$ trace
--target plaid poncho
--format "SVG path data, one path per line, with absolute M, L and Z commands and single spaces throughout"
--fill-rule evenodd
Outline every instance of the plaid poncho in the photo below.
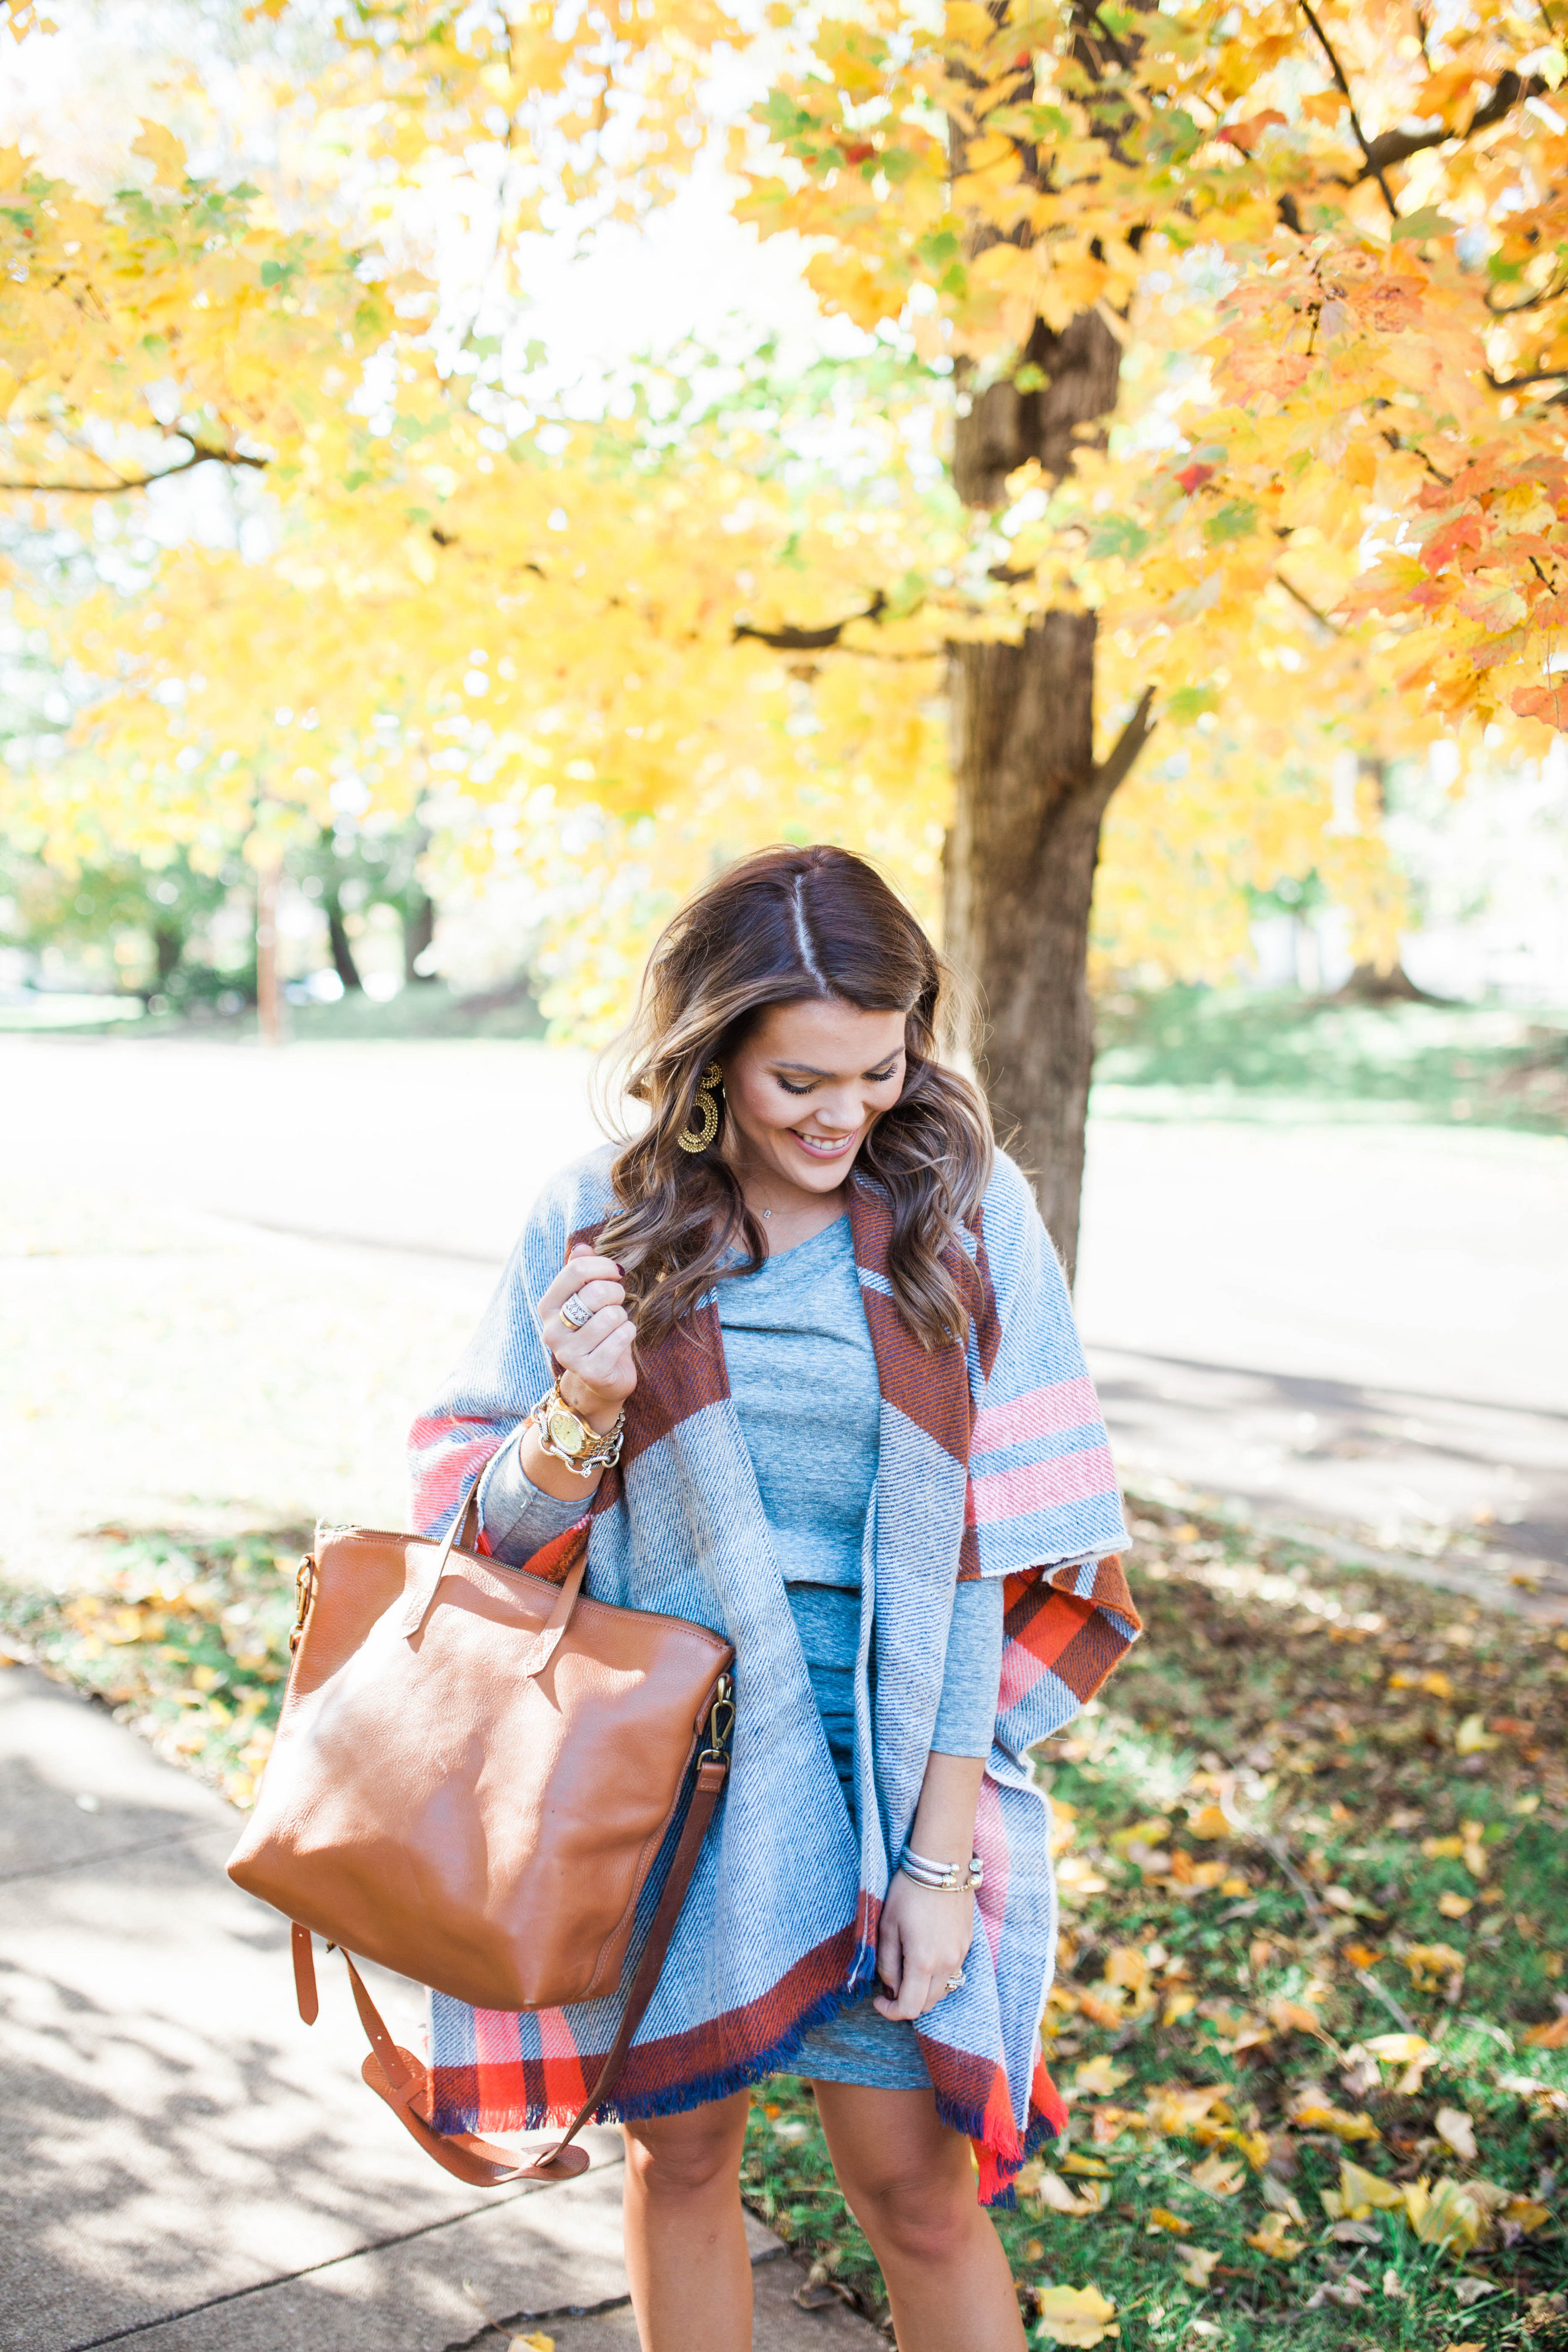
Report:
M 807 2029 L 863 1996 L 872 1984 L 880 1906 L 919 1797 L 939 1699 L 956 1579 L 1005 1577 L 1007 1611 L 998 1713 L 975 1832 L 985 1872 L 966 1981 L 916 2027 L 942 2117 L 976 2142 L 983 2201 L 1009 2197 L 1012 2175 L 1065 2113 L 1039 2056 L 1038 2023 L 1053 1962 L 1056 1926 L 1047 1806 L 1030 1772 L 1029 1751 L 1077 1715 L 1139 1631 L 1116 1552 L 1125 1541 L 1114 1470 L 1057 1260 L 1022 1176 L 1004 1156 L 956 1258 L 972 1310 L 967 1343 L 927 1353 L 901 1321 L 885 1272 L 890 1212 L 873 1183 L 851 1180 L 852 1241 L 883 1395 L 880 1447 L 862 1597 L 856 1698 L 857 1840 L 831 1762 L 727 1376 L 717 1311 L 711 1297 L 642 1361 L 618 1470 L 604 1475 L 591 1504 L 586 1589 L 600 1601 L 676 1614 L 722 1632 L 735 1645 L 737 1716 L 730 1781 L 607 2119 L 685 2111 L 788 2066 Z M 549 1384 L 553 1368 L 538 1333 L 535 1304 L 576 1240 L 592 1238 L 612 1212 L 608 1148 L 562 1171 L 538 1199 L 465 1360 L 412 1437 L 414 1525 L 443 1533 L 462 1494 Z M 443 2130 L 536 2128 L 570 2118 L 616 2030 L 614 1999 L 538 2013 L 482 2012 L 433 1993 L 431 2046 L 435 2121 Z M 663 1873 L 652 1874 L 633 1957 Z

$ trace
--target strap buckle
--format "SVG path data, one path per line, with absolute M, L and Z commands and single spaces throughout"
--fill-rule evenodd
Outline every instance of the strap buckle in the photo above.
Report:
M 727 1673 L 718 1678 L 707 1725 L 707 1744 L 698 1756 L 698 1765 L 714 1763 L 728 1766 L 728 1750 L 736 1718 L 732 1682 Z
M 297 1601 L 296 1617 L 289 1639 L 289 1652 L 291 1658 L 296 1654 L 307 1623 L 314 1593 L 315 1561 L 313 1553 L 307 1553 L 300 1560 L 297 1570 L 296 1586 Z

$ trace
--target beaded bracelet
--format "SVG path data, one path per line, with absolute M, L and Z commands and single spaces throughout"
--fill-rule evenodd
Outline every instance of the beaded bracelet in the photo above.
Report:
M 964 1864 L 935 1862 L 914 1853 L 906 1843 L 901 1853 L 898 1867 L 916 1884 L 934 1891 L 971 1892 L 983 1885 L 983 1863 L 977 1853 L 971 1855 L 966 1876 Z

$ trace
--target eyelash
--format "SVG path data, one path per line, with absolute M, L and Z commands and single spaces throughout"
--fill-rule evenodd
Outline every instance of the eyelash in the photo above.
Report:
M 796 1086 L 780 1077 L 777 1080 L 783 1091 L 793 1096 L 805 1096 L 814 1090 L 814 1082 L 804 1086 Z M 882 1073 L 868 1074 L 869 1083 L 881 1084 L 890 1082 L 894 1071 L 891 1067 Z

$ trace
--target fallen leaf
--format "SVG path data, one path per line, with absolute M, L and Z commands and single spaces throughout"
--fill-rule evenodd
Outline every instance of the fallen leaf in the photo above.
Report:
M 1417 1990 L 1437 1990 L 1444 1979 L 1459 1974 L 1466 1966 L 1465 1956 L 1448 1945 L 1439 1944 L 1410 1946 L 1401 1957 Z M 1385 2056 L 1384 2045 L 1421 2037 L 1386 2035 L 1364 2045 L 1380 2056 Z M 1430 2044 L 1426 2044 L 1417 2055 L 1424 2061 L 1428 2057 Z M 1388 2056 L 1385 2063 L 1407 2063 Z
M 1260 2183 L 1264 2203 L 1270 2209 L 1285 2216 L 1298 2227 L 1303 2229 L 1307 2227 L 1306 2216 L 1295 2195 L 1271 2175 L 1264 2174 Z
M 1438 2109 L 1435 2121 L 1435 2128 L 1437 2135 L 1463 2163 L 1475 2163 L 1477 2157 L 1477 2147 L 1472 2120 L 1467 2112 L 1446 2106 Z
M 1076 2065 L 1072 2088 L 1078 2093 L 1092 2095 L 1108 2095 L 1123 2085 L 1130 2077 L 1130 2070 L 1116 2065 L 1108 2055 L 1103 2053 Z
M 1161 2231 L 1182 2236 L 1190 2234 L 1192 2224 L 1166 2208 L 1156 2206 L 1150 2210 L 1145 2234 L 1154 2234 Z
M 1463 1856 L 1465 1842 L 1461 1836 L 1428 1836 L 1422 1841 L 1421 1852 L 1427 1859 L 1445 1858 L 1459 1859 Z
M 1397 2271 L 1391 2266 L 1384 2270 L 1382 2284 L 1382 2294 L 1385 2299 L 1403 2299 L 1406 2291 Z
M 1332 2305 L 1354 2309 L 1372 2294 L 1372 2290 L 1366 2283 L 1354 2277 L 1348 2277 L 1342 2282 L 1324 2282 L 1316 2289 L 1304 2306 L 1308 2311 Z
M 1486 1731 L 1484 1717 L 1479 1714 L 1472 1714 L 1463 1718 L 1456 1731 L 1454 1743 L 1457 1753 L 1462 1756 L 1469 1756 L 1495 1749 L 1500 1745 L 1500 1738 Z
M 507 2347 L 507 2352 L 555 2352 L 555 2339 L 540 2331 L 513 2337 Z
M 1161 2022 L 1168 2026 L 1176 2023 L 1190 2013 L 1197 2007 L 1197 1996 L 1190 1992 L 1177 1990 L 1167 1994 L 1161 2013 Z
M 1303 2032 L 1322 2036 L 1324 2031 L 1322 2022 L 1312 2011 L 1301 2003 L 1279 1996 L 1266 2004 L 1268 2020 L 1278 2031 Z
M 1244 2176 L 1243 2167 L 1213 2154 L 1193 2168 L 1190 2178 L 1194 2185 L 1212 2195 L 1227 2197 L 1236 2194 L 1241 2186 Z
M 1300 2095 L 1291 2103 L 1290 2120 L 1302 2130 L 1327 2131 L 1345 2144 L 1376 2143 L 1382 2137 L 1371 2116 L 1364 2111 L 1350 2113 L 1328 2103 L 1320 2093 L 1316 2097 Z
M 1062 2160 L 1061 2168 L 1063 2172 L 1100 2179 L 1111 2178 L 1110 2168 L 1102 2159 L 1075 2152 L 1069 2152 Z
M 1270 2211 L 1258 2231 L 1248 2235 L 1247 2242 L 1257 2250 L 1276 2260 L 1288 2263 L 1297 2258 L 1304 2249 L 1304 2242 L 1289 2236 L 1290 2223 L 1284 2212 Z
M 1145 2112 L 1153 2126 L 1169 2137 L 1186 2135 L 1216 2107 L 1224 2105 L 1227 2087 L 1223 2084 L 1191 2086 L 1167 2083 L 1156 2085 L 1148 2093 Z
M 1334 2219 L 1357 2220 L 1374 2210 L 1397 2210 L 1406 2203 L 1403 2189 L 1342 2158 L 1339 2192 L 1326 2192 L 1322 2200 Z
M 1443 1916 L 1452 1919 L 1463 1918 L 1474 1906 L 1474 1897 L 1461 1895 L 1446 1889 L 1437 1898 L 1437 1908 Z
M 1552 2021 L 1530 2028 L 1522 2037 L 1524 2043 L 1531 2048 L 1555 2050 L 1568 2047 L 1568 2011 Z
M 1407 2185 L 1405 2195 L 1407 2217 L 1416 2237 L 1424 2242 L 1468 2254 L 1479 2242 L 1489 2220 L 1484 2200 L 1476 2193 L 1479 2184 L 1462 2184 L 1444 2176 L 1429 2187 L 1425 2179 Z
M 1177 2270 L 1185 2284 L 1200 2292 L 1206 2291 L 1209 2284 L 1210 2273 L 1221 2260 L 1220 2252 L 1197 2247 L 1184 2247 L 1177 2252 L 1176 2262 Z
M 1522 2196 L 1514 2196 L 1501 2210 L 1501 2220 L 1517 2227 L 1523 2234 L 1530 2234 L 1552 2218 L 1552 2208 L 1539 2200 Z
M 1037 2296 L 1041 2326 L 1046 2336 L 1052 2342 L 1072 2346 L 1092 2346 L 1121 2333 L 1113 2323 L 1116 2305 L 1092 2284 L 1080 2289 L 1056 2285 L 1040 2290 Z
M 1427 2056 L 1433 2046 L 1424 2036 L 1411 2032 L 1396 2032 L 1372 2037 L 1362 2045 L 1366 2052 L 1384 2064 L 1406 2064 Z M 1460 1960 L 1460 1956 L 1455 1954 L 1456 1962 Z M 1439 1946 L 1431 1949 L 1447 1949 Z
M 1203 1841 L 1211 1841 L 1228 1838 L 1235 1834 L 1235 1824 L 1218 1803 L 1211 1802 L 1202 1807 L 1197 1813 L 1189 1816 L 1187 1827 L 1190 1834 Z
M 1090 2183 L 1082 2194 L 1078 2195 L 1059 2174 L 1046 2168 L 1032 2189 L 1033 2198 L 1043 2208 L 1073 2218 L 1085 2218 L 1097 2213 L 1103 2208 L 1103 2191 L 1094 2183 Z

